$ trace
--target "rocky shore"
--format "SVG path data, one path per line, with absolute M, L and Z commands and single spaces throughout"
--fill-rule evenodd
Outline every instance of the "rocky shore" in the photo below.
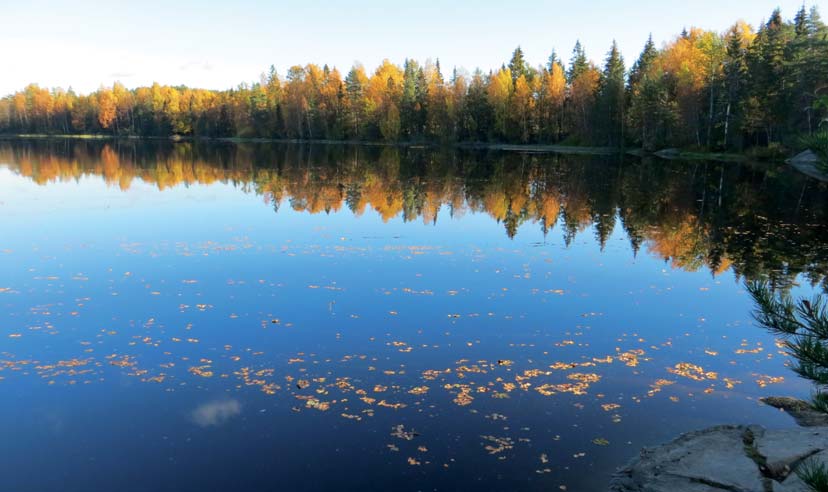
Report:
M 774 397 L 762 400 L 768 405 L 785 410 L 796 420 L 798 427 L 773 431 L 756 425 L 723 425 L 687 433 L 668 443 L 656 447 L 643 449 L 638 457 L 616 474 L 610 486 L 611 492 L 707 492 L 720 490 L 735 492 L 806 492 L 810 490 L 797 475 L 797 471 L 803 464 L 812 460 L 828 464 L 828 416 L 814 410 L 806 403 L 795 399 Z

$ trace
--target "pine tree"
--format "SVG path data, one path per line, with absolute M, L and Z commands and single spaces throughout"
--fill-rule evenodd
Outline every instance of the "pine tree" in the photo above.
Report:
M 579 40 L 576 43 L 573 49 L 569 69 L 567 72 L 567 78 L 570 84 L 589 69 L 589 64 L 584 50 Z
M 810 381 L 817 387 L 812 401 L 814 408 L 828 413 L 828 336 L 828 303 L 823 296 L 817 296 L 811 299 L 793 299 L 787 293 L 776 293 L 768 282 L 751 282 L 746 286 L 756 305 L 753 315 L 758 324 L 785 340 L 785 346 L 794 360 L 793 370 L 802 377 Z
M 404 65 L 404 73 L 402 93 L 400 104 L 401 133 L 405 138 L 410 139 L 421 136 L 422 128 L 419 117 L 421 109 L 418 104 L 418 97 L 419 93 L 418 82 L 418 73 L 419 67 L 416 61 L 412 60 L 406 59 Z
M 788 50 L 786 49 L 793 30 L 782 19 L 780 9 L 775 9 L 768 21 L 760 29 L 748 53 L 748 67 L 750 74 L 750 99 L 746 100 L 747 105 L 743 109 L 744 114 L 751 116 L 747 124 L 749 130 L 763 135 L 765 143 L 769 144 L 780 140 L 783 121 L 787 120 L 790 109 L 789 92 L 791 82 L 790 65 L 787 61 Z
M 357 65 L 351 69 L 345 79 L 346 111 L 348 123 L 348 130 L 347 134 L 349 138 L 358 139 L 363 138 L 363 130 L 365 115 L 365 98 L 364 93 L 368 80 L 366 75 L 362 66 Z
M 551 72 L 555 64 L 559 64 L 563 65 L 557 54 L 556 50 L 553 49 L 548 59 L 546 67 L 546 69 Z
M 625 80 L 626 73 L 623 59 L 618 48 L 617 44 L 614 40 L 611 48 L 607 55 L 605 65 L 601 76 L 597 103 L 596 126 L 601 128 L 601 144 L 615 146 L 623 145 L 624 131 L 624 116 L 626 107 Z
M 508 67 L 511 72 L 513 84 L 521 75 L 528 76 L 529 69 L 525 61 L 523 52 L 520 46 L 518 46 L 513 53 L 510 61 Z
M 488 100 L 486 76 L 478 69 L 473 73 L 469 87 L 468 92 L 462 114 L 462 121 L 460 125 L 461 130 L 461 134 L 465 140 L 478 141 L 486 141 L 493 130 L 493 112 Z
M 738 122 L 738 116 L 737 111 L 740 106 L 743 95 L 743 88 L 747 70 L 746 59 L 747 51 L 746 46 L 747 42 L 744 38 L 744 32 L 738 25 L 734 25 L 725 36 L 726 52 L 723 69 L 724 75 L 724 87 L 725 107 L 723 137 L 723 144 L 725 148 L 729 148 L 732 140 L 731 133 L 735 126 L 734 122 Z
M 805 5 L 803 4 L 800 9 L 797 13 L 794 20 L 794 29 L 796 38 L 807 37 L 808 33 L 808 27 L 807 23 L 808 19 L 808 14 L 805 8 Z
M 629 78 L 629 86 L 632 87 L 636 86 L 641 82 L 642 78 L 648 74 L 658 55 L 658 51 L 653 41 L 652 34 L 650 34 L 642 52 L 638 59 L 633 65 L 630 71 Z
M 641 54 L 630 71 L 628 89 L 630 105 L 628 115 L 628 125 L 634 133 L 631 138 L 636 141 L 647 151 L 652 151 L 661 145 L 669 123 L 667 118 L 668 112 L 666 107 L 667 95 L 662 75 L 656 67 L 658 52 L 650 35 Z
M 791 90 L 792 101 L 796 106 L 792 108 L 793 114 L 789 124 L 800 132 L 810 135 L 819 128 L 823 114 L 820 107 L 820 97 L 828 94 L 828 31 L 820 18 L 818 11 L 815 6 L 807 13 L 803 7 L 798 13 L 795 22 L 795 32 L 793 40 L 789 43 L 787 56 L 790 66 L 792 83 Z

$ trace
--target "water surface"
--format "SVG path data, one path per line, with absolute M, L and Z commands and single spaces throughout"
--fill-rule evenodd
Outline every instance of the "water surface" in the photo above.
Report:
M 604 488 L 613 471 L 645 447 L 697 428 L 722 423 L 755 423 L 773 427 L 794 425 L 786 416 L 759 403 L 758 397 L 781 394 L 806 397 L 811 389 L 789 371 L 775 339 L 752 323 L 744 280 L 766 278 L 798 295 L 824 291 L 828 256 L 828 189 L 785 168 L 625 158 L 365 147 L 210 144 L 145 142 L 0 141 L 0 436 L 0 491 L 300 490 L 596 490 Z

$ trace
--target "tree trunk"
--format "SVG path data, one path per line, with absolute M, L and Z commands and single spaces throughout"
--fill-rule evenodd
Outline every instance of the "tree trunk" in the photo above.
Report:
M 728 147 L 729 125 L 730 116 L 731 108 L 731 103 L 732 102 L 728 101 L 726 112 L 725 120 L 724 137 L 724 144 L 726 150 Z

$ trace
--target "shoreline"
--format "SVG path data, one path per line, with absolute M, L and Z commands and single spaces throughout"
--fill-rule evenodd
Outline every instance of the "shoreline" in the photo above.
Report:
M 823 182 L 828 182 L 828 173 L 823 173 L 814 165 L 804 166 L 795 161 L 796 156 L 784 159 L 762 160 L 745 153 L 709 152 L 669 148 L 651 152 L 635 147 L 607 147 L 552 144 L 518 144 L 479 142 L 413 142 L 409 141 L 393 142 L 351 140 L 258 138 L 173 136 L 165 137 L 125 135 L 73 134 L 0 134 L 0 140 L 86 140 L 107 141 L 111 140 L 146 141 L 165 141 L 173 143 L 190 142 L 215 143 L 254 144 L 337 145 L 411 148 L 481 150 L 541 154 L 583 155 L 600 156 L 632 156 L 640 158 L 649 157 L 667 160 L 692 161 L 703 161 L 740 164 L 752 164 L 788 166 L 804 176 Z
M 645 152 L 642 148 L 586 146 L 554 144 L 519 144 L 480 142 L 451 142 L 447 143 L 437 142 L 388 142 L 353 140 L 256 138 L 226 137 L 205 137 L 181 136 L 161 137 L 153 136 L 78 134 L 0 134 L 0 140 L 26 139 L 37 140 L 136 140 L 180 142 L 247 143 L 271 143 L 325 145 L 349 145 L 416 148 L 448 148 L 478 150 L 495 150 L 512 152 L 593 155 L 630 155 L 640 157 L 651 156 L 669 160 L 675 159 L 684 160 L 708 160 L 724 162 L 747 162 L 753 160 L 748 155 L 716 152 L 696 152 L 677 149 L 666 149 L 655 152 Z
M 801 478 L 800 473 L 813 463 L 825 466 L 828 462 L 828 416 L 811 408 L 807 402 L 787 397 L 767 397 L 759 400 L 764 404 L 785 412 L 793 418 L 795 425 L 777 429 L 770 429 L 754 424 L 719 425 L 683 433 L 668 442 L 644 448 L 626 465 L 617 470 L 609 485 L 610 492 L 655 492 L 723 490 L 740 491 L 770 491 L 805 492 L 812 490 Z

